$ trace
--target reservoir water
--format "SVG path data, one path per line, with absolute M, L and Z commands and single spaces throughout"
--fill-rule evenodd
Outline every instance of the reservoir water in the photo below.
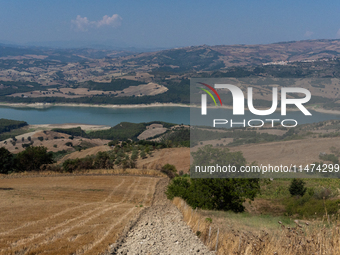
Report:
M 52 124 L 75 123 L 87 124 L 106 125 L 113 126 L 122 122 L 131 122 L 135 123 L 155 121 L 162 121 L 179 124 L 190 124 L 190 107 L 170 107 L 124 108 L 81 107 L 76 107 L 58 106 L 42 109 L 28 108 L 15 108 L 0 106 L 0 118 L 19 120 L 23 120 L 30 124 Z M 299 124 L 318 122 L 333 119 L 340 120 L 340 115 L 332 114 L 327 114 L 311 111 L 312 116 L 305 116 L 298 110 L 293 112 L 287 112 L 287 116 L 281 116 L 279 111 L 269 116 L 265 116 L 263 119 L 273 118 L 278 119 L 296 119 Z M 207 114 L 211 117 L 214 116 L 227 119 L 233 118 L 232 114 L 232 110 L 224 109 L 209 109 Z M 258 119 L 262 116 L 256 116 L 247 111 L 243 118 L 247 120 L 252 119 Z M 201 108 L 192 108 L 191 111 L 199 112 Z M 203 121 L 200 125 L 211 125 Z M 236 118 L 240 121 L 240 116 Z
M 75 123 L 83 124 L 104 125 L 114 126 L 122 122 L 130 122 L 137 123 L 155 121 L 163 121 L 178 124 L 189 124 L 190 120 L 190 109 L 187 107 L 161 107 L 127 108 L 115 108 L 93 107 L 74 107 L 58 106 L 40 109 L 32 108 L 18 108 L 4 107 L 0 106 L 0 118 L 26 121 L 29 124 L 52 124 Z

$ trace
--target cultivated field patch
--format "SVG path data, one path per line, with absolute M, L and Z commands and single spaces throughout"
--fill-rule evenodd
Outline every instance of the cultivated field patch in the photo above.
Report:
M 110 244 L 114 243 L 126 224 L 134 216 L 145 206 L 150 206 L 158 178 L 133 176 L 60 176 L 56 177 L 33 177 L 4 179 L 0 180 L 0 205 L 2 209 L 0 213 L 0 254 L 97 254 L 105 251 Z

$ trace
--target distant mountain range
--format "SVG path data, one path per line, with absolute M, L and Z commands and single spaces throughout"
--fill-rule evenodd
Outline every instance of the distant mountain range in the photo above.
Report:
M 285 42 L 262 45 L 221 45 L 213 46 L 203 45 L 140 53 L 129 51 L 94 49 L 87 48 L 61 49 L 7 45 L 0 45 L 0 102 L 18 102 L 31 103 L 42 102 L 65 103 L 116 104 L 138 104 L 159 102 L 164 103 L 189 103 L 189 77 L 263 77 L 286 78 L 340 78 L 340 40 L 305 40 L 307 41 Z M 323 85 L 310 85 L 313 93 L 313 103 L 321 103 L 325 109 L 340 109 L 338 83 Z M 260 91 L 257 105 L 267 106 L 269 93 Z
M 46 60 L 55 60 L 65 62 L 77 62 L 87 58 L 90 59 L 100 59 L 110 55 L 111 56 L 124 56 L 129 55 L 134 53 L 134 52 L 118 50 L 103 50 L 87 48 L 81 48 L 61 49 L 44 47 L 36 46 L 21 46 L 6 44 L 0 44 L 0 58 L 4 57 L 8 58 L 18 56 L 29 56 L 30 58 L 34 58 L 34 56 L 47 56 Z
M 340 56 L 340 40 L 306 40 L 304 41 L 285 42 L 262 45 L 224 45 L 210 46 L 206 45 L 190 47 L 178 48 L 149 53 L 144 53 L 125 57 L 127 63 L 139 65 L 158 65 L 159 69 L 185 72 L 190 70 L 195 71 L 207 71 L 227 68 L 233 66 L 257 65 L 274 62 L 283 61 L 309 61 L 333 58 Z
M 103 50 L 98 47 L 92 48 L 82 48 L 60 49 L 43 47 L 23 46 L 18 46 L 6 44 L 0 44 L 0 57 L 31 55 L 48 55 L 50 60 L 58 56 L 65 56 L 67 60 L 74 62 L 84 58 L 100 59 L 106 57 L 124 57 L 125 63 L 133 63 L 137 65 L 154 65 L 164 68 L 178 69 L 181 71 L 188 71 L 190 68 L 196 71 L 203 70 L 211 70 L 225 68 L 232 66 L 257 65 L 267 63 L 281 61 L 292 61 L 315 60 L 337 57 L 340 53 L 340 40 L 306 40 L 302 41 L 284 42 L 261 45 L 222 45 L 210 46 L 206 45 L 198 46 L 194 46 L 149 52 L 150 49 L 145 49 L 145 53 L 137 53 L 144 49 L 129 48 L 117 48 L 117 50 Z

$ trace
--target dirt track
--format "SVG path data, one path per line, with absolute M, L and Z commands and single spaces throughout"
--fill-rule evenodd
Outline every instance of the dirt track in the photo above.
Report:
M 185 223 L 182 218 L 182 215 L 174 205 L 168 200 L 166 198 L 164 193 L 167 183 L 167 179 L 161 179 L 157 185 L 155 195 L 152 206 L 148 208 L 143 212 L 138 220 L 134 225 L 118 243 L 112 245 L 110 252 L 107 254 L 120 254 L 124 255 L 141 254 L 193 254 L 215 254 L 214 252 L 210 252 L 206 246 L 199 240 Z

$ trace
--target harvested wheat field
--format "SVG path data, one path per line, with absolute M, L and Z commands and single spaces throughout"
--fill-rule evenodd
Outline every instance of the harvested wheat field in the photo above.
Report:
M 99 254 L 105 251 L 110 244 L 114 243 L 126 224 L 145 206 L 150 206 L 158 178 L 133 176 L 102 176 L 68 176 L 46 177 L 35 177 L 0 179 L 0 254 Z

